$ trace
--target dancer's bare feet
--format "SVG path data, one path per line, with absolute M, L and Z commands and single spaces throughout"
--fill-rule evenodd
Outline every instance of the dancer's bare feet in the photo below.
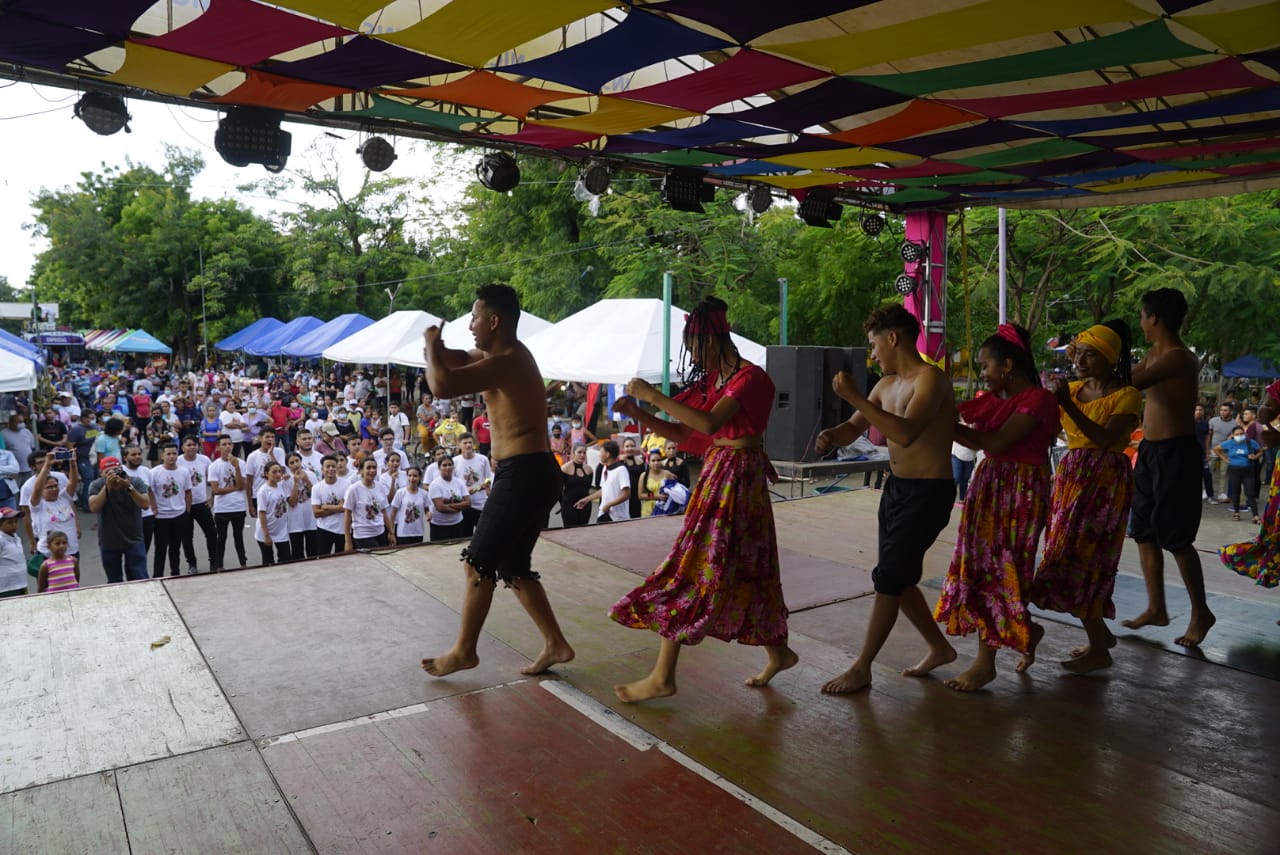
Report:
M 1062 668 L 1074 674 L 1085 674 L 1109 667 L 1114 664 L 1108 648 L 1095 651 L 1085 647 L 1086 652 L 1074 658 L 1061 662 Z
M 568 644 L 551 647 L 544 646 L 544 648 L 531 664 L 520 669 L 520 673 L 531 676 L 543 673 L 554 665 L 566 663 L 574 659 L 575 652 Z
M 944 685 L 955 690 L 963 692 L 975 692 L 996 679 L 997 673 L 994 667 L 984 665 L 976 660 L 966 671 L 956 677 L 945 680 Z
M 1090 645 L 1087 644 L 1071 649 L 1068 655 L 1070 659 L 1077 659 L 1090 653 L 1091 649 Z M 1107 649 L 1115 648 L 1118 642 L 1117 638 L 1108 629 L 1107 636 Z
M 614 685 L 614 692 L 622 702 L 632 703 L 676 695 L 677 689 L 675 682 L 663 682 L 651 675 L 643 679 L 626 685 Z
M 1032 623 L 1030 630 L 1030 639 L 1027 650 L 1022 656 L 1015 669 L 1017 673 L 1024 673 L 1035 661 L 1036 650 L 1045 633 L 1044 628 L 1040 625 Z
M 478 655 L 464 655 L 454 649 L 441 656 L 432 658 L 423 658 L 422 663 L 423 670 L 435 677 L 443 677 L 457 671 L 475 668 L 479 663 Z
M 776 652 L 772 649 L 769 650 L 769 660 L 764 670 L 755 676 L 748 678 L 744 683 L 749 686 L 758 687 L 767 685 L 776 674 L 792 667 L 798 663 L 798 655 L 787 646 Z
M 1184 646 L 1198 646 L 1203 640 L 1216 621 L 1216 617 L 1206 609 L 1200 616 L 1193 616 L 1186 632 L 1175 640 L 1176 644 Z
M 957 655 L 953 647 L 948 644 L 943 648 L 930 648 L 929 652 L 915 665 L 906 669 L 901 673 L 905 676 L 917 677 L 926 675 L 936 668 L 954 661 Z
M 843 694 L 856 692 L 871 686 L 871 674 L 869 669 L 865 670 L 860 669 L 856 666 L 851 666 L 848 670 L 839 676 L 827 682 L 822 688 L 822 692 L 826 694 Z
M 1169 618 L 1166 609 L 1155 610 L 1149 607 L 1135 619 L 1128 619 L 1121 622 L 1122 626 L 1133 629 L 1138 629 L 1147 626 L 1168 626 Z

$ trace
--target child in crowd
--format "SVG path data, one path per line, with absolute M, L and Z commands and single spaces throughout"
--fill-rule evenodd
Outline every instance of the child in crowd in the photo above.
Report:
M 38 577 L 38 593 L 53 592 L 75 589 L 79 587 L 79 568 L 77 556 L 68 554 L 68 539 L 66 534 L 60 531 L 52 531 L 47 536 L 47 546 L 50 556 L 41 565 Z

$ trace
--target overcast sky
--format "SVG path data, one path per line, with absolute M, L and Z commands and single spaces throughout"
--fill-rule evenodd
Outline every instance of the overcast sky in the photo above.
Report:
M 72 115 L 79 93 L 27 84 L 0 81 L 0 220 L 0 273 L 14 286 L 25 289 L 36 254 L 46 247 L 23 227 L 33 222 L 32 198 L 43 188 L 60 189 L 76 186 L 82 172 L 99 172 L 104 164 L 122 167 L 127 159 L 159 169 L 165 164 L 164 149 L 167 144 L 199 152 L 207 166 L 195 181 L 192 194 L 195 198 L 235 198 L 265 216 L 284 208 L 303 195 L 296 190 L 283 202 L 241 193 L 236 186 L 269 177 L 259 164 L 239 169 L 226 164 L 212 147 L 217 115 L 213 110 L 174 107 L 137 100 L 128 101 L 132 132 L 99 137 Z M 385 174 L 404 177 L 427 174 L 439 168 L 428 144 L 398 139 L 394 142 L 399 158 Z M 283 127 L 293 135 L 289 170 L 321 156 L 311 148 L 319 136 L 324 143 L 323 129 L 287 123 Z M 346 140 L 333 140 L 338 156 L 351 158 L 341 164 L 343 183 L 358 186 L 363 168 L 356 153 L 358 142 L 354 133 L 339 131 Z M 450 189 L 455 195 L 470 177 L 463 174 Z

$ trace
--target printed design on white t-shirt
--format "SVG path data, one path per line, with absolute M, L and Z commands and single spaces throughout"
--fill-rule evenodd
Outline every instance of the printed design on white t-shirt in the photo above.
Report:
M 288 512 L 288 502 L 284 499 L 278 499 L 272 508 L 270 516 L 273 518 L 278 519 L 286 516 Z
M 321 496 L 320 504 L 329 505 L 341 504 L 342 500 L 341 498 L 333 488 L 328 485 L 324 486 L 329 487 L 330 491 L 327 496 Z
M 378 520 L 381 517 L 385 510 L 376 499 L 369 501 L 366 507 L 365 518 L 370 521 Z
M 68 506 L 60 512 L 56 507 L 48 513 L 48 519 L 49 524 L 54 524 L 70 522 L 75 519 L 75 512 L 73 507 Z
M 418 503 L 407 503 L 405 508 L 404 523 L 409 524 L 418 521 L 422 516 L 421 507 Z
M 201 473 L 198 469 L 193 468 L 190 471 L 192 487 L 202 484 L 204 479 Z
M 160 491 L 160 496 L 164 498 L 172 498 L 178 496 L 181 492 L 174 476 L 168 476 L 167 480 L 162 483 Z

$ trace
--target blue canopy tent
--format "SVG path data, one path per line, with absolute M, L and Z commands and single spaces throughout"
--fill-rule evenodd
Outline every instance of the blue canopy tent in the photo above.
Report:
M 283 355 L 299 358 L 320 358 L 325 349 L 347 337 L 371 325 L 375 321 L 359 313 L 351 313 L 341 315 L 305 334 L 290 341 L 280 350 Z
M 123 337 L 109 344 L 105 349 L 110 352 L 172 354 L 172 349 L 146 331 L 140 329 L 132 331 Z
M 1243 377 L 1260 378 L 1264 380 L 1272 380 L 1280 376 L 1280 369 L 1268 362 L 1264 362 L 1256 356 L 1243 356 L 1233 362 L 1229 362 L 1222 367 L 1222 377 Z
M 283 354 L 283 347 L 294 339 L 307 334 L 318 327 L 322 326 L 324 322 L 312 316 L 299 316 L 270 333 L 258 336 L 252 343 L 248 343 L 241 349 L 247 354 L 260 357 L 277 356 Z
M 221 351 L 239 351 L 259 337 L 268 335 L 283 327 L 284 323 L 272 317 L 263 317 L 229 336 L 215 343 L 214 348 Z
M 0 348 L 16 355 L 38 362 L 43 362 L 43 354 L 39 347 L 7 331 L 0 329 Z

